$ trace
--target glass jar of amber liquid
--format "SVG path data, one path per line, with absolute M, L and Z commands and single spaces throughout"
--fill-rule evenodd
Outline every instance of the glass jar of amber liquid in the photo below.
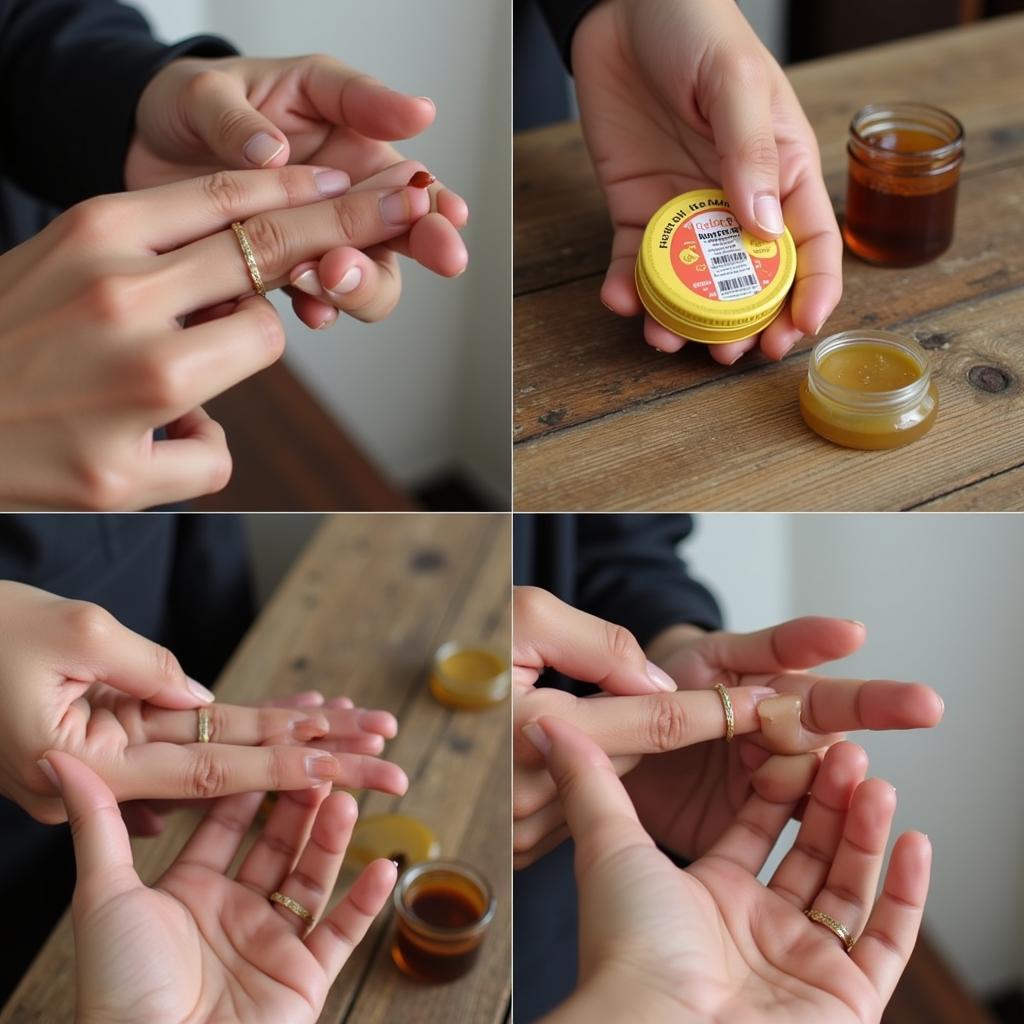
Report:
M 923 104 L 866 105 L 851 121 L 848 145 L 849 163 L 848 188 L 843 235 L 849 249 L 867 261 L 883 265 L 906 266 L 924 263 L 944 252 L 952 242 L 959 175 L 963 157 L 964 130 L 956 118 L 941 110 Z
M 398 916 L 391 957 L 399 968 L 418 981 L 437 983 L 451 981 L 466 974 L 476 963 L 485 933 L 495 913 L 496 902 L 490 886 L 480 874 L 468 865 L 455 861 L 434 861 L 418 864 L 404 872 L 394 890 L 393 901 Z
M 800 386 L 800 405 L 802 416 L 809 427 L 823 437 L 845 447 L 876 450 L 901 447 L 923 436 L 933 426 L 938 406 L 938 394 L 931 376 L 927 354 L 914 340 L 885 332 L 856 330 L 839 333 L 823 340 L 812 350 L 807 376 Z
M 440 646 L 434 655 L 429 685 L 432 694 L 441 703 L 451 708 L 477 710 L 494 706 L 507 698 L 510 690 L 511 672 L 507 657 L 500 652 L 485 647 L 467 646 L 451 640 Z

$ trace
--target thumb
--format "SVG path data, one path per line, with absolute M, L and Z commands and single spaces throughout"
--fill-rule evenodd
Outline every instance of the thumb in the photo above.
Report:
M 779 158 L 775 138 L 771 103 L 772 91 L 767 67 L 756 56 L 730 64 L 729 71 L 718 76 L 715 92 L 705 107 L 721 164 L 722 183 L 733 212 L 744 229 L 758 237 L 769 240 L 779 237 L 784 230 L 779 183 Z
M 48 751 L 38 765 L 59 791 L 65 806 L 72 833 L 77 869 L 76 894 L 91 885 L 101 892 L 105 901 L 142 884 L 134 870 L 129 836 L 113 793 L 101 778 L 89 767 L 71 755 L 60 751 Z
M 189 98 L 184 112 L 189 124 L 226 168 L 244 169 L 283 166 L 289 161 L 290 149 L 287 136 L 267 118 L 252 107 L 241 82 L 228 74 L 212 70 L 204 70 L 194 77 L 185 93 Z

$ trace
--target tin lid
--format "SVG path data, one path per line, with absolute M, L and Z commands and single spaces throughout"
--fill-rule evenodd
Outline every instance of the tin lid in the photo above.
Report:
M 795 279 L 796 249 L 788 228 L 777 241 L 760 240 L 742 229 L 721 189 L 693 190 L 670 200 L 652 216 L 645 231 L 636 263 L 636 285 L 643 305 L 657 322 L 680 336 L 712 345 L 743 339 L 763 329 L 777 316 Z

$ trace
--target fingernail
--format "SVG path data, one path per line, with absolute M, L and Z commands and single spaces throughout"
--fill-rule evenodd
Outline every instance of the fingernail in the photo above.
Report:
M 338 319 L 338 315 L 336 313 L 329 316 L 314 329 L 320 331 L 324 330 L 334 325 Z
M 418 100 L 427 104 L 436 112 L 436 105 L 432 99 L 428 97 L 424 96 L 417 97 Z
M 847 622 L 855 625 L 861 628 L 866 630 L 866 625 L 859 620 L 851 619 L 846 619 Z
M 726 365 L 732 366 L 741 358 L 744 353 L 740 352 Z
M 777 360 L 783 359 L 794 348 L 795 342 L 788 344 L 784 349 L 782 349 L 777 358 Z
M 764 193 L 755 196 L 753 203 L 754 217 L 759 227 L 767 233 L 776 234 L 782 234 L 784 226 L 781 208 L 778 200 L 773 194 Z
M 305 271 L 292 281 L 291 285 L 296 288 L 305 293 L 316 297 L 320 295 L 322 291 L 317 274 L 314 270 L 310 269 Z
M 820 334 L 826 323 L 828 318 L 826 317 L 821 320 L 814 332 L 815 335 Z
M 383 198 L 380 203 L 381 215 L 385 223 L 396 226 L 407 224 L 428 212 L 430 204 L 430 196 L 426 191 L 419 189 L 404 188 Z
M 345 295 L 355 290 L 361 284 L 363 275 L 361 268 L 357 266 L 353 266 L 348 269 L 338 283 L 332 288 L 327 289 L 332 295 Z
M 749 694 L 754 702 L 755 707 L 761 702 L 765 700 L 778 695 L 778 691 L 768 687 L 749 688 Z
M 305 760 L 305 769 L 307 776 L 311 779 L 319 781 L 336 779 L 340 773 L 340 767 L 338 762 L 335 758 L 328 755 L 310 755 Z
M 646 663 L 646 673 L 649 679 L 661 690 L 670 692 L 676 691 L 678 687 L 673 679 L 656 665 L 648 660 Z
M 329 733 L 329 722 L 321 713 L 294 720 L 290 724 L 290 732 L 295 739 L 304 743 L 314 739 L 322 738 Z
M 193 695 L 205 703 L 209 703 L 215 701 L 215 695 L 210 690 L 194 679 L 187 677 L 187 684 L 188 688 Z
M 546 759 L 550 752 L 551 747 L 550 740 L 544 731 L 537 722 L 528 722 L 522 726 L 523 733 L 531 743 Z
M 59 793 L 61 791 L 61 787 L 58 776 L 50 763 L 44 758 L 37 761 L 37 765 L 43 773 L 53 785 Z
M 264 132 L 259 132 L 248 140 L 243 149 L 243 154 L 248 161 L 258 167 L 263 167 L 276 157 L 284 148 L 284 143 Z
M 314 176 L 314 180 L 321 195 L 325 197 L 331 197 L 339 195 L 346 191 L 350 184 L 350 178 L 345 172 L 334 169 L 316 172 Z

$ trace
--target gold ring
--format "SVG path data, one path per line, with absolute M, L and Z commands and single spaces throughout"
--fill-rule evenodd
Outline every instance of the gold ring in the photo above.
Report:
M 284 907 L 296 915 L 307 924 L 312 923 L 313 919 L 312 914 L 300 903 L 292 898 L 285 895 L 279 891 L 275 891 L 269 896 L 269 900 Z
M 208 706 L 203 706 L 197 709 L 198 717 L 198 743 L 209 743 L 211 735 L 210 720 L 210 710 Z
M 264 298 L 266 293 L 261 274 L 255 255 L 246 231 L 240 222 L 233 222 L 231 226 L 235 233 L 251 278 L 256 293 Z
M 735 727 L 734 714 L 733 708 L 730 696 L 726 688 L 722 683 L 715 684 L 714 688 L 721 700 L 725 716 L 726 728 L 726 733 L 725 738 L 726 742 L 731 742 L 734 736 Z
M 845 951 L 849 954 L 854 945 L 855 941 L 846 927 L 828 914 L 812 908 L 804 911 L 805 916 L 810 920 L 827 928 L 835 934 L 844 945 Z

